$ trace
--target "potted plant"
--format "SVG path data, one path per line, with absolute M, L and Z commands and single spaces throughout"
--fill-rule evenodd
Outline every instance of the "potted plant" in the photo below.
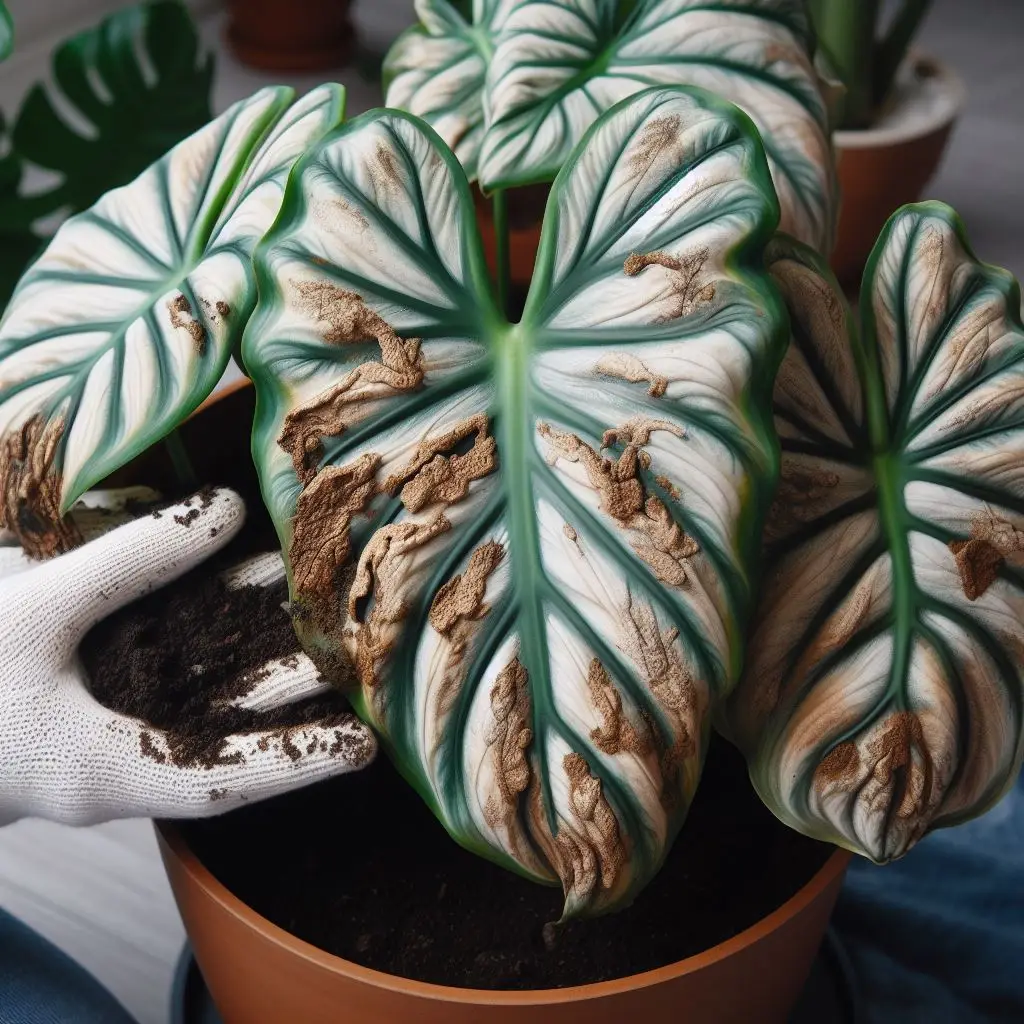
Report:
M 243 63 L 257 68 L 278 71 L 312 71 L 342 66 L 350 59 L 355 41 L 355 34 L 351 19 L 351 0 L 228 0 L 228 21 L 225 34 L 228 44 Z
M 953 126 L 965 103 L 965 87 L 954 71 L 937 60 L 909 50 L 914 38 L 931 5 L 930 0 L 902 0 L 886 27 L 887 7 L 879 0 L 811 0 L 809 5 L 823 54 L 847 90 L 834 136 L 841 198 L 836 246 L 831 265 L 844 284 L 856 283 L 879 232 L 894 208 L 918 200 L 938 167 Z
M 781 229 L 825 252 L 832 248 L 835 198 L 829 128 L 830 88 L 814 66 L 814 36 L 804 4 L 790 0 L 744 0 L 726 5 L 684 0 L 677 2 L 601 0 L 531 0 L 515 4 L 494 0 L 474 0 L 471 12 L 449 0 L 416 0 L 420 22 L 397 39 L 384 64 L 386 104 L 414 112 L 434 126 L 493 205 L 493 216 L 481 200 L 481 226 L 500 282 L 508 272 L 518 286 L 530 285 L 547 185 L 594 119 L 617 101 L 649 86 L 675 84 L 699 85 L 736 104 L 750 116 L 762 135 L 782 209 Z
M 806 629 L 807 588 L 761 603 L 760 619 L 780 614 L 739 689 L 747 621 L 757 605 L 762 522 L 771 505 L 779 463 L 771 386 L 795 325 L 789 361 L 807 351 L 806 334 L 850 342 L 841 303 L 820 268 L 797 296 L 771 243 L 781 214 L 767 157 L 754 126 L 737 108 L 698 88 L 655 86 L 605 111 L 566 157 L 549 194 L 534 280 L 518 323 L 503 315 L 488 277 L 467 176 L 447 145 L 415 115 L 383 109 L 339 126 L 344 97 L 330 85 L 295 103 L 287 90 L 263 90 L 182 143 L 137 180 L 66 223 L 20 284 L 0 326 L 0 522 L 40 556 L 77 542 L 64 512 L 80 494 L 165 438 L 211 391 L 230 353 L 238 351 L 257 392 L 251 451 L 289 572 L 289 608 L 306 652 L 376 728 L 396 765 L 451 835 L 470 851 L 561 890 L 538 943 L 556 953 L 581 918 L 625 908 L 659 871 L 694 799 L 715 720 L 743 746 L 764 799 L 800 828 L 875 855 L 901 851 L 928 828 L 977 812 L 1020 764 L 1020 720 L 1009 716 L 998 758 L 972 710 L 985 694 L 974 688 L 941 707 L 964 717 L 944 732 L 913 703 L 928 681 L 906 639 L 948 594 L 920 602 L 913 584 L 866 626 L 844 606 L 812 648 L 785 649 L 781 674 L 758 671 L 758 659 Z M 373 951 L 374 934 L 357 935 L 348 960 L 313 950 L 249 910 L 201 865 L 179 832 L 163 830 L 168 868 L 207 979 L 226 1014 L 249 1021 L 355 1019 L 675 1019 L 682 1004 L 696 1021 L 782 1020 L 806 973 L 843 873 L 842 854 L 809 869 L 797 894 L 737 935 L 681 962 L 595 985 L 496 993 L 410 981 L 350 962 Z M 877 347 L 843 362 L 826 343 L 813 364 L 827 398 L 855 387 L 891 395 L 892 409 L 866 405 L 871 441 L 850 446 L 878 480 L 852 499 L 865 514 L 877 505 L 893 555 L 914 549 L 908 501 L 893 497 L 897 479 L 913 497 L 904 409 L 914 435 L 940 434 L 924 458 L 970 457 L 999 401 L 983 389 L 1013 368 L 1022 338 L 1011 285 L 971 259 L 955 232 L 913 230 L 920 211 L 909 211 L 883 240 L 864 300 L 889 316 Z M 355 788 L 280 830 L 256 830 L 247 849 L 281 843 L 300 855 L 291 872 L 301 883 L 321 824 L 335 821 L 329 866 L 365 870 L 370 849 L 402 865 L 365 894 L 371 911 L 431 847 L 397 788 L 381 800 L 369 781 L 373 816 L 348 815 Z M 1020 675 L 1007 627 L 993 619 L 1015 591 L 1012 530 L 974 535 L 964 522 L 946 529 L 948 561 L 969 564 L 977 604 L 955 621 L 986 650 L 952 666 L 950 680 L 998 681 L 1019 700 Z M 788 449 L 837 460 L 806 494 L 791 470 L 769 521 L 769 542 L 795 517 L 809 525 L 783 537 L 792 548 L 848 509 L 817 506 L 815 495 L 845 495 L 843 451 L 817 423 L 828 403 L 796 389 L 796 413 L 785 408 L 792 373 L 785 368 L 775 395 L 776 423 Z M 808 712 L 871 685 L 876 659 L 841 692 L 815 690 L 832 665 L 897 626 L 906 651 L 888 671 L 903 714 L 875 740 L 879 715 L 865 715 L 821 749 L 799 745 Z M 865 835 L 842 829 L 841 805 L 867 793 L 851 772 L 886 781 L 893 813 Z M 961 493 L 1013 511 L 1012 477 L 982 455 Z M 965 732 L 980 739 L 950 771 L 948 738 Z M 1001 458 L 1014 466 L 1014 424 L 1009 418 Z M 222 436 L 209 419 L 195 419 L 192 437 Z M 773 575 L 785 570 L 784 555 L 769 547 Z M 328 910 L 346 918 L 356 893 Z M 813 665 L 827 641 L 841 651 Z M 936 400 L 933 377 L 952 383 Z M 960 433 L 942 436 L 947 412 Z

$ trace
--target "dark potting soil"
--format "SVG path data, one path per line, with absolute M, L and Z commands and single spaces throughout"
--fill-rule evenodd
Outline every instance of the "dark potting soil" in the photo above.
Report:
M 534 884 L 459 848 L 383 755 L 369 769 L 215 819 L 187 824 L 184 835 L 203 862 L 228 889 L 270 921 L 312 944 L 351 961 L 393 975 L 453 986 L 484 989 L 554 988 L 608 980 L 663 966 L 700 952 L 753 925 L 796 893 L 822 865 L 833 849 L 786 829 L 765 809 L 751 788 L 741 756 L 725 742 L 715 739 L 691 814 L 662 871 L 629 909 L 599 919 L 572 923 L 561 931 L 552 950 L 544 947 L 544 925 L 561 917 L 562 891 Z
M 333 694 L 262 713 L 233 707 L 230 701 L 250 691 L 273 661 L 287 663 L 299 649 L 288 615 L 280 607 L 288 598 L 285 583 L 269 588 L 246 587 L 229 591 L 218 577 L 218 571 L 241 561 L 247 553 L 268 546 L 256 522 L 217 557 L 178 580 L 100 621 L 85 638 L 80 650 L 92 694 L 104 705 L 166 731 L 168 754 L 164 754 L 148 731 L 140 736 L 143 754 L 184 767 L 210 767 L 225 760 L 224 741 L 229 734 L 278 729 L 284 751 L 297 758 L 302 753 L 290 737 L 290 730 L 314 721 L 330 726 L 351 714 L 343 697 Z M 202 529 L 199 510 L 205 498 L 200 494 L 194 508 L 174 518 L 181 529 Z

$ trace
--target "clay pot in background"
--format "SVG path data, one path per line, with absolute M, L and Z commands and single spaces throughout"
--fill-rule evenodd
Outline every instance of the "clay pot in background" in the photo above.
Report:
M 351 0 L 228 0 L 229 21 L 225 36 L 231 48 L 243 64 L 262 69 L 284 71 L 309 71 L 340 66 L 348 60 L 353 50 L 355 37 L 350 15 Z
M 508 190 L 507 203 L 510 243 L 510 264 L 512 289 L 519 292 L 524 299 L 532 278 L 547 198 L 550 191 L 550 184 L 539 184 Z M 496 274 L 496 238 L 492 202 L 481 194 L 475 185 L 473 189 L 477 223 L 480 230 L 488 265 L 492 275 Z
M 964 105 L 966 93 L 962 80 L 950 68 L 928 57 L 912 55 L 898 82 L 893 101 L 874 128 L 834 133 L 841 201 L 836 247 L 830 262 L 841 283 L 856 287 L 868 257 L 885 223 L 899 207 L 919 200 L 939 166 L 952 129 Z

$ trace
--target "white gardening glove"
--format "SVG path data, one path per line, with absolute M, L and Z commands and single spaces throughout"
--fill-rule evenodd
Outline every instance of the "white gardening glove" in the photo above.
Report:
M 210 501 L 167 509 L 159 518 L 147 515 L 108 532 L 112 514 L 104 509 L 93 514 L 76 507 L 75 518 L 86 544 L 45 564 L 26 560 L 10 534 L 0 533 L 0 825 L 23 816 L 38 816 L 76 825 L 129 816 L 202 817 L 362 767 L 376 754 L 375 737 L 354 718 L 338 724 L 298 726 L 289 732 L 290 747 L 304 751 L 295 761 L 282 747 L 281 729 L 229 736 L 222 761 L 239 752 L 237 763 L 219 763 L 211 767 L 181 767 L 171 762 L 163 733 L 149 725 L 101 706 L 89 693 L 77 652 L 80 641 L 97 621 L 143 595 L 185 574 L 228 542 L 239 530 L 246 514 L 242 500 L 231 491 L 217 491 Z M 237 704 L 264 711 L 324 690 L 309 659 L 302 656 L 274 666 L 256 688 Z M 280 555 L 256 558 L 229 575 L 228 585 L 266 584 L 282 577 Z M 199 517 L 184 529 L 174 518 L 197 512 Z

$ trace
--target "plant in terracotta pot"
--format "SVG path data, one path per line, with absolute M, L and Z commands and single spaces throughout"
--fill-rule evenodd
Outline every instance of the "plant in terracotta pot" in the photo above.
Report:
M 917 200 L 936 170 L 964 101 L 964 88 L 958 76 L 944 65 L 910 50 L 912 42 L 931 6 L 931 0 L 901 0 L 894 13 L 880 0 L 810 0 L 809 6 L 823 54 L 846 89 L 834 138 L 842 200 L 832 265 L 843 284 L 856 284 L 876 237 L 894 208 Z
M 446 140 L 484 195 L 493 196 L 493 216 L 480 201 L 481 225 L 500 282 L 509 273 L 518 286 L 530 285 L 546 188 L 586 130 L 601 113 L 626 96 L 653 85 L 686 84 L 703 87 L 745 110 L 760 131 L 782 209 L 781 229 L 826 253 L 832 246 L 835 199 L 828 113 L 833 92 L 814 66 L 814 35 L 802 0 L 747 0 L 726 4 L 689 0 L 526 0 L 474 0 L 470 11 L 448 0 L 416 0 L 420 22 L 397 39 L 384 64 L 387 105 L 409 110 L 427 120 Z
M 315 795 L 190 838 L 219 876 L 203 867 L 180 834 L 164 830 L 167 865 L 205 975 L 228 1019 L 577 1020 L 676 1020 L 682 1004 L 696 1021 L 784 1020 L 820 939 L 845 862 L 773 821 L 757 803 L 703 767 L 728 755 L 710 739 L 714 720 L 741 744 L 765 803 L 799 829 L 886 860 L 928 830 L 980 811 L 1019 767 L 1021 679 L 1011 620 L 1016 591 L 1014 369 L 1023 339 L 1009 279 L 974 262 L 946 210 L 905 211 L 883 239 L 865 289 L 866 343 L 858 344 L 834 284 L 807 248 L 775 235 L 781 213 L 768 156 L 749 117 L 703 89 L 655 86 L 602 113 L 563 159 L 548 197 L 537 263 L 522 317 L 512 323 L 495 300 L 466 171 L 435 131 L 408 112 L 377 110 L 340 126 L 344 96 L 329 85 L 294 103 L 288 90 L 263 90 L 180 144 L 137 180 L 68 222 L 22 280 L 0 326 L 0 522 L 38 556 L 76 544 L 69 503 L 173 431 L 212 390 L 230 354 L 238 353 L 256 388 L 255 418 L 205 415 L 182 426 L 184 447 L 222 453 L 237 471 L 239 441 L 248 442 L 285 561 L 294 629 L 324 678 L 347 693 L 423 802 L 380 772 Z M 831 590 L 820 603 L 804 578 L 819 541 L 851 555 L 813 575 Z M 968 638 L 955 648 L 928 646 L 937 614 Z M 950 483 L 950 463 L 970 469 L 941 503 L 916 490 Z M 767 514 L 769 574 L 762 594 L 757 577 Z M 749 668 L 741 684 L 747 625 L 759 606 Z M 685 901 L 701 888 L 714 893 L 700 916 Z M 787 463 L 775 505 L 779 430 Z M 286 934 L 244 903 L 335 953 Z M 724 922 L 734 892 L 749 916 Z M 485 913 L 493 931 L 464 938 Z M 986 715 L 1008 708 L 995 735 Z M 320 916 L 301 923 L 298 900 Z
M 347 62 L 354 50 L 355 34 L 351 19 L 351 0 L 228 0 L 229 19 L 226 30 L 226 40 L 242 62 L 257 68 L 278 71 L 311 71 L 341 66 Z

